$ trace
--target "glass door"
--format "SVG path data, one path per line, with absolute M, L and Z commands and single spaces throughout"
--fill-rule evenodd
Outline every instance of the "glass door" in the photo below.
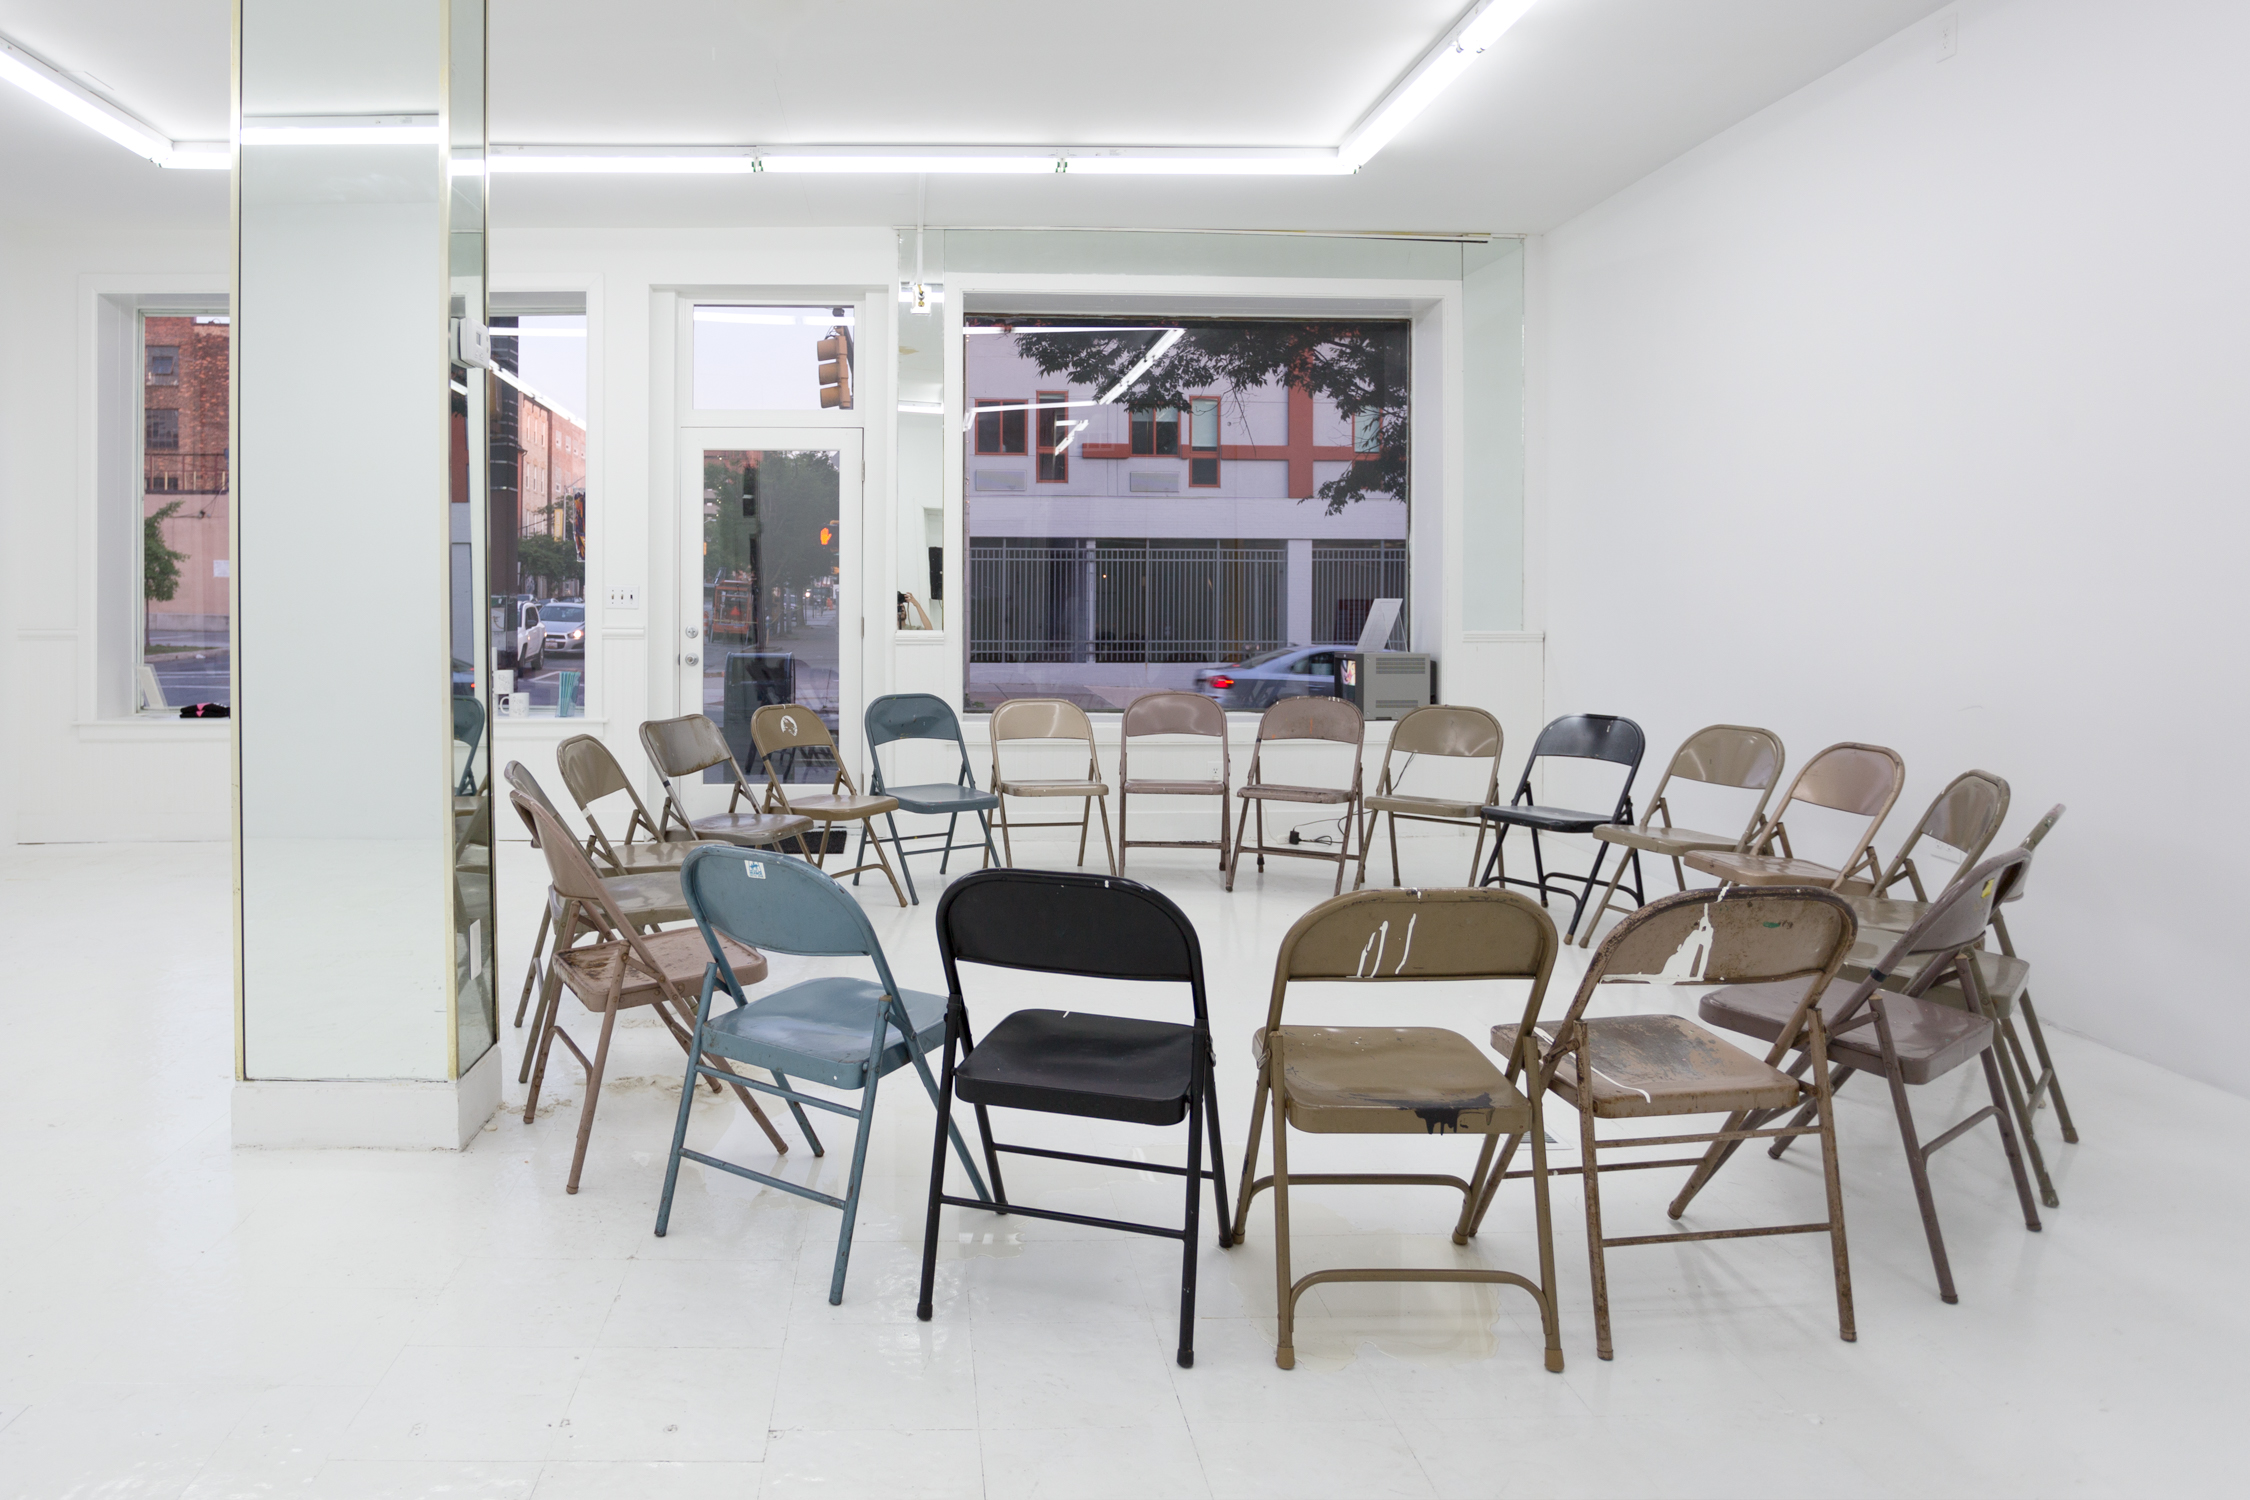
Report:
M 750 736 L 751 718 L 761 705 L 795 703 L 826 724 L 848 764 L 856 764 L 860 721 L 861 596 L 860 591 L 861 435 L 856 429 L 697 429 L 685 444 L 679 643 L 682 712 L 701 711 L 717 723 L 750 781 L 764 780 Z M 732 777 L 716 766 L 682 794 L 697 813 L 721 808 Z M 832 757 L 808 754 L 778 768 L 786 782 L 828 783 L 835 769 Z

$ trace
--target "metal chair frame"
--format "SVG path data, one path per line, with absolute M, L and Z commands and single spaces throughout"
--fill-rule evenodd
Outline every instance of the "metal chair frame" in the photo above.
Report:
M 1203 849 L 1216 850 L 1222 872 L 1228 865 L 1227 813 L 1231 802 L 1231 755 L 1225 710 L 1209 697 L 1184 691 L 1147 693 L 1131 701 L 1120 717 L 1119 812 L 1117 831 L 1117 869 L 1123 873 L 1129 847 Z M 1186 735 L 1215 738 L 1221 751 L 1220 778 L 1215 782 L 1187 782 L 1161 779 L 1143 783 L 1140 794 L 1168 796 L 1216 796 L 1219 800 L 1219 828 L 1216 840 L 1128 840 L 1129 802 L 1136 789 L 1129 770 L 1130 745 L 1134 738 L 1150 738 L 1160 735 Z M 1136 722 L 1155 717 L 1159 727 L 1136 729 Z M 1198 722 L 1214 727 L 1189 727 Z
M 1016 698 L 1002 702 L 989 719 L 993 759 L 990 788 L 1000 798 L 997 814 L 1005 863 L 1013 865 L 1011 828 L 1077 827 L 1082 834 L 1077 863 L 1083 867 L 1092 818 L 1097 804 L 1104 835 L 1105 864 L 1113 875 L 1119 870 L 1107 815 L 1108 785 L 1101 777 L 1097 745 L 1086 711 L 1067 700 Z M 1089 756 L 1085 780 L 1067 785 L 1099 788 L 1084 792 L 1041 793 L 1037 789 L 1045 779 L 1010 779 L 1004 775 L 1000 757 L 1002 743 L 1033 740 L 1083 741 Z M 1009 818 L 1006 798 L 1012 795 L 1021 797 L 1046 795 L 1081 796 L 1083 814 L 1076 825 L 1066 820 L 1023 822 Z M 1032 718 L 1042 714 L 1047 721 L 1031 730 L 1010 733 L 1012 720 Z
M 695 841 L 692 834 L 668 840 L 650 816 L 636 789 L 606 745 L 596 736 L 580 734 L 565 739 L 556 746 L 557 769 L 589 829 L 581 847 L 613 873 L 656 867 L 677 868 Z M 613 842 L 600 824 L 592 804 L 622 791 L 632 806 L 620 845 Z M 636 844 L 637 836 L 645 830 L 649 842 Z
M 1575 933 L 1595 887 L 1609 846 L 1598 841 L 1593 864 L 1586 876 L 1545 870 L 1540 826 L 1511 816 L 1513 809 L 1534 807 L 1530 781 L 1541 759 L 1588 759 L 1626 766 L 1617 802 L 1608 816 L 1588 811 L 1577 821 L 1624 825 L 1632 822 L 1632 789 L 1645 749 L 1645 735 L 1636 722 L 1616 715 L 1579 714 L 1560 717 L 1543 728 L 1533 747 L 1510 804 L 1483 808 L 1483 816 L 1499 826 L 1481 885 L 1514 885 L 1537 891 L 1542 905 L 1553 895 L 1571 896 L 1567 889 L 1553 889 L 1552 881 L 1579 883 L 1571 922 L 1564 930 L 1566 942 Z M 1530 830 L 1536 879 L 1527 880 L 1505 874 L 1504 845 L 1508 831 L 1519 824 Z M 1646 905 L 1638 859 L 1633 860 L 1635 905 Z M 1619 740 L 1619 754 L 1603 754 L 1612 739 Z M 1629 759 L 1621 753 L 1625 746 L 1632 747 Z M 1574 747 L 1550 749 L 1551 742 Z
M 856 886 L 860 873 L 877 868 L 885 875 L 901 908 L 910 904 L 883 850 L 880 838 L 872 839 L 877 865 L 864 864 L 874 818 L 894 813 L 898 802 L 886 794 L 861 795 L 825 723 L 807 706 L 792 703 L 762 705 L 752 717 L 751 736 L 767 778 L 763 811 L 785 817 L 807 818 L 823 826 L 813 863 L 825 872 L 825 858 L 829 848 L 828 828 L 838 822 L 860 821 L 862 828 L 860 859 L 853 867 L 831 873 L 835 876 L 851 875 Z M 784 788 L 783 774 L 775 765 L 776 756 L 808 754 L 830 756 L 835 766 L 826 794 L 802 795 L 794 803 Z
M 1341 698 L 1306 696 L 1280 699 L 1262 712 L 1244 785 L 1235 791 L 1242 804 L 1227 864 L 1224 889 L 1232 891 L 1243 852 L 1255 854 L 1257 871 L 1263 873 L 1268 855 L 1336 862 L 1337 871 L 1332 895 L 1340 895 L 1345 871 L 1352 865 L 1351 838 L 1359 828 L 1363 784 L 1364 718 L 1359 707 Z M 1263 752 L 1268 744 L 1294 741 L 1350 744 L 1353 750 L 1348 788 L 1318 787 L 1264 781 Z M 1264 811 L 1267 800 L 1341 808 L 1339 845 L 1335 853 L 1297 845 L 1268 845 L 1264 831 Z M 1255 807 L 1256 843 L 1245 842 Z
M 962 732 L 952 707 L 936 695 L 921 693 L 886 694 L 870 703 L 862 719 L 870 750 L 870 794 L 895 798 L 903 811 L 948 817 L 944 831 L 900 836 L 893 812 L 885 818 L 911 903 L 919 903 L 908 860 L 908 854 L 941 853 L 940 876 L 948 872 L 951 852 L 981 850 L 986 858 L 980 869 L 1000 863 L 987 813 L 1000 805 L 998 796 L 977 789 Z M 884 779 L 880 753 L 882 745 L 919 740 L 953 743 L 959 751 L 960 767 L 956 782 L 888 788 Z M 982 843 L 955 843 L 958 817 L 965 811 L 977 816 Z M 959 788 L 977 794 L 972 800 L 949 796 L 943 802 L 917 794 Z M 904 841 L 943 839 L 939 847 L 905 850 Z M 863 864 L 871 822 L 862 826 L 862 845 L 858 858 Z M 921 716 L 898 724 L 889 716 L 902 712 Z M 950 732 L 945 734 L 926 732 L 941 721 Z
M 717 725 L 704 715 L 684 715 L 668 720 L 643 721 L 638 731 L 645 753 L 662 786 L 665 802 L 663 817 L 655 831 L 660 842 L 668 840 L 740 843 L 747 840 L 757 847 L 781 848 L 788 839 L 795 838 L 799 855 L 809 860 L 814 856 L 806 835 L 811 829 L 811 820 L 775 816 L 757 789 L 752 787 Z M 721 765 L 726 767 L 733 784 L 726 807 L 718 818 L 750 817 L 754 824 L 770 820 L 774 828 L 748 833 L 700 832 L 686 810 L 675 782 L 679 778 Z M 699 764 L 668 766 L 661 742 L 664 731 L 676 724 L 693 736 L 706 738 L 705 758 Z M 747 815 L 738 811 L 746 798 L 751 806 Z M 828 841 L 822 832 L 822 855 Z
M 1400 818 L 1444 826 L 1475 829 L 1477 836 L 1469 866 L 1468 882 L 1474 885 L 1489 825 L 1474 809 L 1496 801 L 1505 737 L 1499 721 L 1484 709 L 1453 705 L 1428 705 L 1410 711 L 1394 725 L 1387 743 L 1375 793 L 1362 801 L 1367 823 L 1360 833 L 1360 854 L 1353 888 L 1363 888 L 1373 828 L 1387 814 L 1391 819 L 1388 830 L 1394 889 L 1401 883 L 1396 824 Z M 1456 759 L 1491 758 L 1491 772 L 1482 798 L 1461 805 L 1472 808 L 1469 816 L 1455 816 L 1429 810 L 1407 810 L 1399 806 L 1372 808 L 1374 801 L 1397 798 L 1403 805 L 1418 801 L 1435 804 L 1447 799 L 1405 797 L 1398 789 L 1417 757 L 1424 755 Z M 1489 742 L 1475 740 L 1442 749 L 1417 739 L 1423 725 L 1437 725 L 1436 737 L 1441 743 L 1448 728 L 1479 720 L 1489 731 Z M 1393 777 L 1392 758 L 1406 742 L 1406 762 Z

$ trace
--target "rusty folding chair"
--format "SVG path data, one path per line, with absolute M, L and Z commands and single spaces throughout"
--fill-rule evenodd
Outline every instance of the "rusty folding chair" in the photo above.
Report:
M 1399 819 L 1475 829 L 1477 834 L 1466 883 L 1474 885 L 1488 826 L 1480 814 L 1481 807 L 1496 802 L 1504 733 L 1496 718 L 1479 708 L 1432 704 L 1411 710 L 1395 723 L 1388 740 L 1376 790 L 1362 801 L 1366 816 L 1354 889 L 1363 887 L 1372 832 L 1382 816 L 1390 816 L 1389 839 L 1394 888 L 1401 883 L 1396 823 Z M 1467 799 L 1411 794 L 1402 790 L 1405 777 L 1415 762 L 1424 757 L 1433 759 L 1490 760 L 1490 771 L 1482 797 Z M 1393 771 L 1395 755 L 1405 755 L 1405 763 Z
M 1856 1339 L 1830 1087 L 1825 1067 L 1807 1084 L 1776 1067 L 1793 1045 L 1825 1059 L 1829 1044 L 1821 1013 L 1811 1003 L 1825 991 L 1849 951 L 1855 929 L 1848 906 L 1829 892 L 1696 890 L 1652 901 L 1614 928 L 1595 953 L 1568 1011 L 1553 1026 L 1526 1021 L 1492 1028 L 1491 1045 L 1509 1058 L 1508 1075 L 1540 1081 L 1579 1111 L 1581 1166 L 1552 1171 L 1582 1176 L 1598 1355 L 1612 1358 L 1606 1251 L 1627 1246 L 1800 1234 L 1829 1235 L 1841 1338 Z M 1604 1235 L 1599 1185 L 1601 1172 L 1701 1165 L 1700 1158 L 1601 1160 L 1602 1150 L 1736 1142 L 1747 1133 L 1762 1137 L 1819 1136 L 1828 1216 L 1816 1222 L 1613 1237 Z M 1666 1013 L 1588 1017 L 1587 1005 L 1605 981 L 1650 982 L 1676 978 L 1685 983 L 1771 984 L 1799 998 L 1776 1018 L 1778 1041 L 1761 1060 L 1692 1021 Z M 1720 1130 L 1599 1139 L 1598 1120 L 1651 1119 L 1726 1113 Z M 1819 1123 L 1760 1131 L 1743 1123 L 1753 1112 L 1775 1113 L 1807 1100 Z M 1486 1185 L 1487 1201 L 1500 1180 L 1514 1176 L 1505 1156 Z
M 613 874 L 677 869 L 696 842 L 689 837 L 666 842 L 619 763 L 600 739 L 590 735 L 576 735 L 559 742 L 556 751 L 557 766 L 566 788 L 590 829 L 582 845 L 598 866 Z M 622 837 L 613 841 L 601 824 L 594 805 L 621 793 L 630 805 Z
M 1261 874 L 1268 855 L 1333 860 L 1337 865 L 1334 893 L 1340 894 L 1345 871 L 1352 863 L 1351 840 L 1359 822 L 1363 767 L 1364 719 L 1359 707 L 1341 698 L 1307 696 L 1281 699 L 1262 712 L 1246 782 L 1235 794 L 1243 800 L 1224 886 L 1231 892 L 1243 852 L 1255 853 Z M 1263 760 L 1268 744 L 1296 741 L 1348 744 L 1352 749 L 1349 781 L 1342 787 L 1273 782 L 1266 780 Z M 1264 812 L 1269 801 L 1285 805 L 1340 807 L 1338 847 L 1333 853 L 1301 845 L 1268 845 L 1264 831 Z M 1256 844 L 1244 842 L 1254 808 L 1256 816 Z
M 1629 866 L 1635 880 L 1635 905 L 1646 903 L 1639 858 L 1644 852 L 1672 860 L 1678 890 L 1686 890 L 1683 856 L 1702 851 L 1748 851 L 1765 827 L 1765 811 L 1786 759 L 1782 743 L 1770 730 L 1736 725 L 1712 725 L 1688 737 L 1668 765 L 1646 814 L 1638 824 L 1606 824 L 1592 829 L 1594 839 L 1620 848 L 1621 858 L 1612 879 L 1579 938 L 1580 947 L 1590 947 L 1600 918 L 1610 911 Z M 1737 836 L 1674 826 L 1666 790 L 1675 779 L 1760 793 L 1743 831 Z
M 1013 866 L 1012 827 L 1078 827 L 1082 834 L 1077 863 L 1083 865 L 1094 810 L 1098 807 L 1103 828 L 1105 861 L 1112 875 L 1118 872 L 1107 816 L 1109 788 L 1100 771 L 1098 753 L 1090 721 L 1082 708 L 1065 700 L 1018 698 L 1003 701 L 990 717 L 989 728 L 993 757 L 989 788 L 1000 797 L 997 816 L 1005 861 Z M 1003 768 L 1002 744 L 1030 741 L 1070 741 L 1084 744 L 1088 768 L 1084 778 L 1044 778 L 1009 776 Z M 1008 818 L 1008 798 L 1074 798 L 1082 800 L 1081 820 L 1051 820 L 1027 823 Z
M 543 976 L 537 1020 L 538 1040 L 523 1117 L 527 1125 L 534 1120 L 552 1044 L 559 1038 L 586 1071 L 585 1090 L 566 1192 L 577 1193 L 618 1013 L 629 1008 L 648 1005 L 692 1058 L 697 996 L 712 960 L 701 933 L 688 927 L 644 936 L 618 907 L 594 867 L 561 823 L 520 792 L 510 798 L 546 859 L 556 903 L 555 942 Z M 566 990 L 602 1019 L 600 1034 L 591 1058 L 559 1024 L 562 992 Z M 757 951 L 736 943 L 727 954 L 738 977 L 765 978 L 766 962 Z M 746 1088 L 736 1082 L 733 1090 L 779 1152 L 788 1147 Z M 711 1065 L 732 1077 L 724 1062 L 714 1058 Z
M 795 703 L 763 705 L 752 717 L 751 738 L 767 778 L 764 811 L 771 816 L 804 820 L 820 826 L 815 864 L 823 870 L 832 826 L 857 821 L 862 826 L 858 864 L 833 873 L 834 878 L 850 875 L 855 886 L 862 871 L 878 870 L 885 875 L 901 908 L 911 904 L 889 864 L 873 820 L 896 813 L 897 797 L 859 792 L 824 722 L 809 708 Z M 824 758 L 835 767 L 826 791 L 801 790 L 793 796 L 783 788 L 799 757 L 810 754 L 816 765 Z M 876 866 L 864 863 L 871 846 L 877 857 Z
M 1701 851 L 1685 855 L 1686 867 L 1714 876 L 1724 885 L 1763 887 L 1818 887 L 1840 892 L 1850 889 L 1863 872 L 1870 878 L 1880 878 L 1881 866 L 1873 850 L 1873 840 L 1897 800 L 1905 776 L 1903 762 L 1894 750 L 1846 741 L 1825 748 L 1801 769 L 1749 852 Z M 1794 857 L 1785 821 L 1790 808 L 1798 803 L 1849 813 L 1869 820 L 1840 868 Z
M 1885 944 L 1886 950 L 1855 986 L 1833 986 L 1819 1001 L 1826 1041 L 1825 1053 L 1805 1052 L 1793 1037 L 1785 1045 L 1802 1052 L 1792 1071 L 1828 1075 L 1823 1097 L 1858 1070 L 1881 1075 L 1888 1083 L 1942 1298 L 1958 1301 L 1928 1177 L 1928 1158 L 1989 1118 L 1997 1125 L 2028 1230 L 2041 1227 L 1996 1053 L 1998 1031 L 1978 981 L 1975 946 L 1982 938 L 1998 895 L 2021 875 L 2031 856 L 2020 848 L 1984 862 L 1952 885 L 1913 928 Z M 1806 996 L 1795 982 L 1735 983 L 1703 996 L 1698 1014 L 1714 1025 L 1784 1045 L 1789 1031 L 1783 1018 L 1803 1012 Z M 1906 1089 L 1933 1081 L 1974 1058 L 1982 1061 L 1990 1102 L 1922 1144 Z M 1675 1218 L 1748 1136 L 1775 1136 L 1768 1153 L 1778 1158 L 1807 1116 L 1801 1110 L 1788 1131 L 1772 1132 L 1758 1128 L 1782 1111 L 1762 1108 L 1745 1118 L 1735 1138 L 1715 1144 L 1670 1207 Z M 1949 976 L 1959 983 L 1971 1001 L 1967 1010 L 1925 999 L 1929 987 Z M 1884 981 L 1910 965 L 1915 977 L 1902 993 L 1887 990 Z
M 1539 905 L 1514 893 L 1481 888 L 1419 891 L 1362 891 L 1330 899 L 1300 918 L 1281 942 L 1265 1026 L 1252 1037 L 1259 1075 L 1232 1238 L 1241 1243 L 1254 1195 L 1270 1186 L 1274 1194 L 1279 1367 L 1293 1369 L 1295 1303 L 1312 1286 L 1335 1281 L 1497 1283 L 1530 1291 L 1541 1311 L 1547 1370 L 1563 1370 L 1539 1072 L 1522 1093 L 1465 1035 L 1433 1027 L 1284 1025 L 1284 1007 L 1292 984 L 1333 981 L 1357 985 L 1409 981 L 1530 981 L 1525 1026 L 1536 1019 L 1560 944 L 1553 921 Z M 1451 1188 L 1463 1196 L 1452 1232 L 1453 1244 L 1466 1246 L 1490 1200 L 1496 1149 L 1502 1137 L 1532 1142 L 1532 1176 L 1540 1278 L 1497 1269 L 1334 1268 L 1292 1279 L 1289 1205 L 1292 1188 L 1320 1185 L 1407 1185 Z M 1291 1128 L 1310 1134 L 1476 1135 L 1483 1141 L 1472 1176 L 1291 1172 L 1287 1139 Z M 1254 1175 L 1268 1100 L 1273 1106 L 1272 1175 Z
M 1222 872 L 1227 866 L 1227 818 L 1231 788 L 1231 765 L 1226 714 L 1216 701 L 1197 693 L 1171 691 L 1142 694 L 1127 706 L 1120 720 L 1120 765 L 1117 869 L 1122 874 L 1129 847 L 1216 849 Z M 1134 795 L 1211 796 L 1218 798 L 1218 837 L 1214 840 L 1128 840 L 1129 799 Z M 1133 778 L 1129 762 L 1132 740 L 1156 736 L 1188 736 L 1215 740 L 1219 751 L 1218 778 Z

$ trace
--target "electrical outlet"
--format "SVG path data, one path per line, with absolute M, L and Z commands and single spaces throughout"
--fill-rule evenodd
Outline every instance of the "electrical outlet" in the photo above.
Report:
M 1938 24 L 1938 59 L 1942 61 L 1957 56 L 1959 15 L 1957 9 L 1940 16 Z
M 636 609 L 640 607 L 639 596 L 637 586 L 610 586 L 607 599 L 609 607 L 618 608 Z

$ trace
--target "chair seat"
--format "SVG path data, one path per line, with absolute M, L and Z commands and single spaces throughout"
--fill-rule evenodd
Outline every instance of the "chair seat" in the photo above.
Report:
M 1107 796 L 1110 790 L 1106 782 L 1089 780 L 1008 780 L 996 784 L 996 790 L 1015 797 L 1072 797 Z
M 996 809 L 1000 800 L 994 793 L 969 786 L 941 783 L 895 788 L 885 787 L 882 793 L 895 800 L 899 809 L 913 813 L 948 815 L 972 813 Z
M 703 1031 L 710 1050 L 741 1062 L 844 1089 L 862 1088 L 866 1084 L 876 1010 L 883 993 L 878 983 L 858 978 L 838 976 L 806 980 L 710 1019 Z M 944 1042 L 946 1001 L 942 996 L 903 990 L 899 993 L 924 1051 L 934 1053 Z M 895 1024 L 885 1028 L 885 1045 L 875 1067 L 878 1077 L 906 1063 L 912 1054 Z
M 1614 817 L 1610 814 L 1526 804 L 1514 806 L 1483 806 L 1478 811 L 1483 818 L 1505 825 L 1522 826 L 1546 832 L 1565 833 L 1588 833 L 1604 825 L 1615 826 Z
M 1801 1095 L 1796 1080 L 1694 1022 L 1665 1013 L 1586 1019 L 1587 1047 L 1593 1076 L 1592 1113 L 1598 1118 L 1644 1118 L 1791 1107 Z M 1553 1087 L 1574 1106 L 1583 1110 L 1575 1056 L 1560 1058 Z M 1492 1046 L 1504 1054 L 1513 1052 L 1518 1028 L 1511 1024 L 1493 1027 Z
M 1661 856 L 1678 858 L 1694 852 L 1734 850 L 1740 842 L 1740 836 L 1675 827 L 1642 829 L 1636 826 L 1611 824 L 1592 829 L 1592 836 L 1599 841 Z
M 1992 951 L 1970 950 L 1979 982 L 1998 1016 L 2013 1016 L 2017 1001 L 2028 983 L 2030 965 L 2024 960 Z M 1863 979 L 1871 967 L 1886 955 L 1892 940 L 1879 933 L 1874 938 L 1858 940 L 1848 956 L 1843 972 L 1855 980 Z M 1888 971 L 1884 988 L 1903 992 L 1925 970 L 1931 955 L 1908 955 Z M 1956 980 L 1948 978 L 1924 995 L 1960 1009 L 1968 1003 Z
M 1161 1126 L 1179 1123 L 1186 1113 L 1195 1055 L 1195 1033 L 1190 1026 L 1080 1012 L 1022 1009 L 1001 1020 L 956 1067 L 958 1097 L 969 1103 Z
M 1297 803 L 1334 805 L 1349 803 L 1354 796 L 1348 789 L 1302 786 L 1260 782 L 1239 787 L 1236 794 L 1240 797 L 1253 800 L 1271 800 Z
M 897 811 L 900 805 L 895 796 L 858 793 L 850 794 L 823 794 L 790 796 L 789 803 L 791 810 L 798 815 L 819 822 L 854 821 Z
M 1473 801 L 1458 801 L 1411 795 L 1388 794 L 1365 797 L 1362 805 L 1370 813 L 1391 813 L 1395 815 L 1462 820 L 1472 820 L 1478 817 L 1480 804 Z
M 1929 903 L 1845 893 L 1844 898 L 1852 909 L 1859 929 L 1898 933 L 1906 932 L 1930 910 Z
M 698 838 L 748 847 L 779 846 L 783 840 L 809 832 L 814 824 L 806 816 L 736 812 L 717 814 L 695 819 L 690 826 Z
M 568 989 L 590 1008 L 599 1008 L 618 969 L 625 964 L 629 948 L 623 941 L 607 941 L 573 947 L 555 955 L 554 964 Z M 692 1001 L 698 996 L 710 961 L 710 951 L 698 929 L 686 928 L 643 936 L 640 942 L 676 989 Z M 738 981 L 746 988 L 767 978 L 767 962 L 758 951 L 722 936 L 730 964 Z M 649 1004 L 663 998 L 660 985 L 636 968 L 629 970 L 618 1002 L 621 1008 Z
M 1284 1061 L 1282 1106 L 1289 1124 L 1309 1133 L 1495 1134 L 1529 1129 L 1534 1116 L 1530 1103 L 1488 1056 L 1462 1035 L 1440 1027 L 1285 1027 L 1281 1028 Z M 1267 1033 L 1253 1033 L 1252 1053 L 1261 1071 L 1267 1066 Z
M 1217 780 L 1189 781 L 1156 780 L 1135 778 L 1122 781 L 1121 790 L 1127 794 L 1175 795 L 1225 795 L 1228 790 L 1227 783 Z
M 1888 992 L 1881 997 L 1890 1023 L 1903 1081 L 1916 1085 L 1927 1083 L 1978 1055 L 1989 1043 L 1992 1024 L 1961 1009 Z M 1721 987 L 1703 996 L 1698 1013 L 1710 1023 L 1770 1042 L 1776 1039 L 1805 993 L 1807 980 L 1791 980 Z M 1885 1071 L 1872 1008 L 1863 1008 L 1840 1034 L 1832 1032 L 1827 1045 L 1831 1062 L 1883 1075 Z M 1833 981 L 1820 1003 L 1824 1018 L 1838 1014 L 1858 986 Z
M 635 873 L 668 870 L 676 872 L 688 854 L 697 847 L 697 841 L 681 840 L 658 844 L 646 841 L 615 845 L 616 865 L 619 873 Z M 598 845 L 588 855 L 598 866 L 605 862 Z
M 1688 854 L 1684 860 L 1688 867 L 1733 884 L 1762 887 L 1807 886 L 1826 888 L 1834 886 L 1841 878 L 1841 872 L 1813 861 L 1777 856 L 1733 853 L 1731 847 L 1727 852 L 1701 852 Z
M 679 874 L 676 869 L 603 877 L 604 888 L 623 916 L 632 921 L 659 924 L 689 921 L 691 916 L 686 904 Z

